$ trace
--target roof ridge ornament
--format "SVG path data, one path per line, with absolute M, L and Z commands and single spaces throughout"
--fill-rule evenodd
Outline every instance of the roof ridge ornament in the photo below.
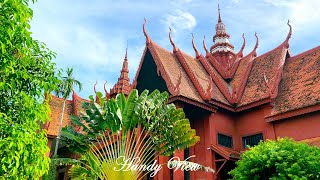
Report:
M 256 49 L 258 48 L 259 44 L 259 39 L 256 32 L 255 31 L 256 43 L 254 47 L 254 48 L 250 54 L 252 54 L 255 58 L 257 56 Z
M 206 52 L 206 56 L 209 56 L 210 52 L 209 52 L 205 43 L 206 38 L 204 34 L 203 45 L 203 46 Z
M 284 42 L 285 45 L 288 49 L 289 47 L 289 39 L 291 38 L 292 32 L 292 26 L 290 24 L 290 20 L 288 20 L 287 24 L 289 27 L 289 31 L 287 36 Z
M 104 90 L 107 98 L 111 97 L 110 96 L 110 94 L 108 92 L 106 87 L 107 81 L 105 81 L 104 86 Z
M 245 47 L 246 43 L 246 39 L 245 38 L 244 33 L 242 34 L 243 42 L 242 47 L 241 48 L 237 54 L 239 55 L 237 56 L 243 57 L 243 51 Z
M 192 35 L 192 45 L 194 50 L 196 54 L 196 58 L 197 60 L 200 56 L 200 54 L 198 50 L 195 45 L 194 41 L 194 37 L 193 33 L 191 33 Z
M 146 43 L 147 47 L 151 42 L 151 39 L 148 34 L 146 30 L 146 18 L 144 18 L 143 29 L 144 36 L 146 37 Z
M 171 35 L 172 31 L 172 30 L 169 26 L 169 38 L 171 45 L 172 43 L 173 49 L 173 53 L 176 53 L 178 50 L 175 44 L 172 39 Z
M 96 86 L 98 83 L 97 79 L 96 82 L 94 85 L 94 92 L 97 93 L 96 90 Z

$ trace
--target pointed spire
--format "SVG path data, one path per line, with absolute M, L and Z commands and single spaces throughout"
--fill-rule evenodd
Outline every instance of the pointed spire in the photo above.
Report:
M 218 22 L 223 22 L 221 21 L 220 8 L 220 0 L 218 0 Z
M 130 83 L 129 75 L 128 62 L 128 54 L 127 49 L 129 48 L 126 48 L 125 58 L 124 59 L 122 68 L 120 72 L 120 76 L 118 79 L 117 83 L 111 88 L 110 93 L 107 94 L 107 92 L 105 89 L 106 95 L 106 96 L 109 95 L 110 97 L 114 97 L 119 93 L 123 93 L 126 95 L 128 95 L 130 92 L 132 88 L 132 86 Z
M 194 37 L 193 33 L 191 33 L 192 35 L 192 45 L 194 50 L 196 54 L 196 58 L 197 60 L 200 56 L 200 54 L 198 50 L 195 45 L 194 41 Z
M 148 34 L 146 30 L 146 19 L 144 18 L 143 28 L 143 32 L 146 38 L 146 43 L 147 47 L 151 42 L 151 39 Z
M 178 50 L 175 44 L 172 39 L 171 35 L 172 31 L 172 30 L 169 26 L 169 38 L 171 45 L 172 43 L 173 49 L 173 53 L 177 52 Z

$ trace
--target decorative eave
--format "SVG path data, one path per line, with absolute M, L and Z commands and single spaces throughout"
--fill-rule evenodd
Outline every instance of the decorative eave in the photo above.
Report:
M 320 104 L 316 104 L 316 105 L 305 107 L 300 109 L 296 109 L 291 111 L 286 112 L 274 115 L 270 115 L 265 117 L 267 123 L 268 122 L 272 122 L 276 121 L 293 117 L 298 116 L 305 114 L 314 112 L 319 111 L 320 111 Z
M 211 45 L 210 51 L 211 51 L 215 48 L 220 46 L 221 48 L 221 46 L 224 47 L 228 47 L 232 49 L 235 47 L 231 44 L 226 42 L 220 42 L 218 43 L 217 43 L 212 46 Z M 231 52 L 229 51 L 217 51 L 214 53 L 219 52 Z M 235 54 L 233 52 L 230 53 Z
M 249 58 L 249 63 L 240 83 L 241 84 L 237 87 L 233 87 L 232 97 L 235 103 L 239 103 L 244 92 L 246 84 L 252 68 L 254 61 L 255 58 L 257 54 L 256 53 L 256 49 L 258 48 L 259 40 L 257 35 L 255 32 L 256 42 L 254 49 L 248 54 L 248 55 L 241 59 L 244 60 L 248 58 Z
M 232 158 L 233 159 L 240 159 L 240 153 L 236 151 L 232 150 L 230 150 L 228 151 L 223 148 L 216 145 L 212 145 L 214 144 L 210 145 L 210 149 L 215 152 L 222 156 L 224 159 L 229 160 Z
M 259 106 L 270 103 L 271 102 L 270 98 L 265 98 L 251 103 L 249 104 L 244 105 L 236 108 L 235 111 L 235 112 L 239 112 L 244 111 L 248 109 L 252 109 L 251 108 Z
M 216 34 L 213 36 L 213 40 L 214 39 L 218 37 L 222 37 L 221 38 L 225 37 L 230 38 L 230 35 L 227 33 L 219 33 L 221 34 Z
M 170 96 L 169 101 L 168 99 L 168 103 L 171 103 L 177 101 L 181 101 L 195 106 L 209 111 L 213 113 L 215 113 L 216 112 L 218 108 L 209 104 L 205 103 L 200 103 L 199 101 L 193 100 L 189 98 L 179 95 L 180 96 Z

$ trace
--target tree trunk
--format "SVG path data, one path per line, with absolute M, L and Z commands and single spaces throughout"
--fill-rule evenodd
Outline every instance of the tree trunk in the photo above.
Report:
M 57 152 L 60 138 L 61 134 L 62 125 L 64 112 L 65 108 L 66 99 L 64 99 L 62 108 L 62 112 L 60 117 L 60 121 L 58 133 L 56 140 L 55 149 L 54 151 L 54 155 L 57 155 Z

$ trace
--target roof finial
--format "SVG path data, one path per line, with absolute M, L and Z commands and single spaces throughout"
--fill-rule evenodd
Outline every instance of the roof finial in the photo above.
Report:
M 246 40 L 243 32 L 242 39 L 243 37 L 243 42 L 242 46 L 240 50 L 237 54 L 239 55 L 237 56 L 243 57 L 243 51 L 245 47 L 246 43 Z
M 172 31 L 172 30 L 169 26 L 169 38 L 171 45 L 172 43 L 173 49 L 173 53 L 177 52 L 177 49 L 175 44 L 172 39 L 171 35 Z
M 203 46 L 206 52 L 206 56 L 210 55 L 209 54 L 209 52 L 207 48 L 205 43 L 206 37 L 204 36 L 203 42 Z
M 220 10 L 220 0 L 218 0 L 218 16 L 219 14 L 218 22 L 223 22 L 221 21 Z
M 195 45 L 194 41 L 194 37 L 193 33 L 191 33 L 192 35 L 192 45 L 194 50 L 195 50 L 196 54 L 196 58 L 197 60 L 200 56 L 200 54 Z
M 146 30 L 146 20 L 144 17 L 143 31 L 146 38 L 146 45 L 149 45 L 151 42 L 151 40 Z
M 289 48 L 289 39 L 291 38 L 292 32 L 292 28 L 290 24 L 290 21 L 288 20 L 287 24 L 289 27 L 289 31 L 286 39 L 284 43 L 285 43 L 286 47 Z
M 96 86 L 98 83 L 97 79 L 96 82 L 94 85 L 94 92 L 97 93 L 96 90 Z
M 127 60 L 127 56 L 128 44 L 128 39 L 127 42 L 125 57 L 125 60 Z
M 254 49 L 257 49 L 259 44 L 259 39 L 256 32 L 255 31 L 256 43 Z

